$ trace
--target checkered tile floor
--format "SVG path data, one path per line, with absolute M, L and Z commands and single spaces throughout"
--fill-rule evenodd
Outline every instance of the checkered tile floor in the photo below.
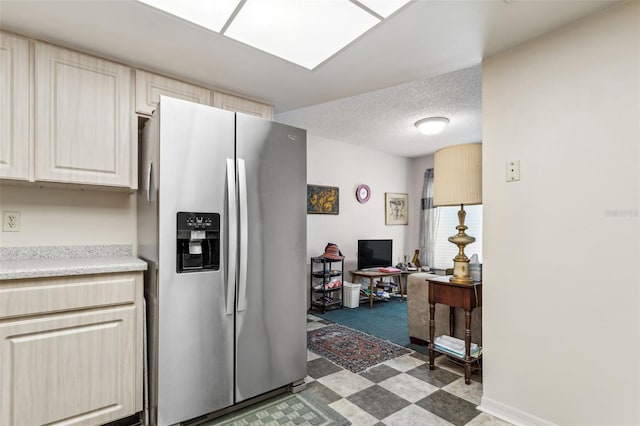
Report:
M 476 409 L 482 394 L 482 384 L 481 373 L 473 372 L 471 385 L 464 385 L 464 369 L 453 364 L 443 356 L 436 358 L 436 368 L 431 372 L 428 367 L 428 355 L 417 352 L 390 360 L 357 374 L 344 369 L 309 350 L 307 354 L 308 375 L 306 379 L 308 391 L 326 402 L 335 410 L 357 426 L 383 425 L 394 426 L 433 425 L 504 426 L 508 424 Z M 308 314 L 307 330 L 315 329 L 332 323 Z

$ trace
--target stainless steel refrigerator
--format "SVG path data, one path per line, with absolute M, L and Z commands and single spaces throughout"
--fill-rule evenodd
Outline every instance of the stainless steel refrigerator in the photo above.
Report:
M 305 263 L 306 257 L 306 131 L 255 117 L 162 96 L 159 106 L 145 126 L 139 152 L 138 231 L 138 255 L 150 264 L 145 281 L 148 334 L 148 414 L 152 424 L 169 425 L 207 414 L 274 390 L 299 383 L 306 375 Z

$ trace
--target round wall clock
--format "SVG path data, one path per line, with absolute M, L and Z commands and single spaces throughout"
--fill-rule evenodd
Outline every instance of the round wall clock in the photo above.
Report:
M 369 200 L 371 195 L 371 191 L 368 185 L 364 184 L 362 184 L 357 187 L 356 193 L 356 197 L 359 203 L 365 203 Z

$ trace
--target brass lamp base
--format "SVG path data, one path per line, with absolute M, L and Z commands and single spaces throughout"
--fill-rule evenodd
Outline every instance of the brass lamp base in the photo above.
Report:
M 452 283 L 461 284 L 473 284 L 473 281 L 469 274 L 469 258 L 465 255 L 464 250 L 465 246 L 474 242 L 475 242 L 475 238 L 464 233 L 467 228 L 464 224 L 466 213 L 464 210 L 464 205 L 461 204 L 461 208 L 458 213 L 459 225 L 455 228 L 459 231 L 457 234 L 448 238 L 449 241 L 457 246 L 459 250 L 458 254 L 453 258 L 454 265 L 453 276 L 448 280 Z

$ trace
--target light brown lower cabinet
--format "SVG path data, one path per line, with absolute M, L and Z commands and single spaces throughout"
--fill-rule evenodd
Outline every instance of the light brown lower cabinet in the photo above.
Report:
M 0 281 L 0 424 L 5 426 L 70 424 L 77 425 L 98 425 L 132 415 L 142 410 L 143 350 L 142 273 L 114 273 L 79 277 Z

